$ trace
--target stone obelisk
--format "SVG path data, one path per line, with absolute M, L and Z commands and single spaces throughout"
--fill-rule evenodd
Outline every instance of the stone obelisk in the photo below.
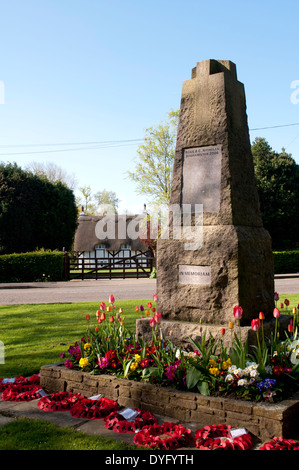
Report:
M 268 319 L 272 314 L 274 306 L 274 272 L 271 237 L 263 227 L 255 178 L 248 127 L 244 86 L 238 81 L 235 64 L 227 60 L 208 60 L 198 63 L 192 71 L 192 78 L 183 83 L 177 139 L 171 191 L 170 208 L 180 207 L 183 215 L 185 209 L 191 207 L 191 224 L 195 225 L 196 207 L 202 207 L 202 241 L 186 249 L 190 240 L 184 239 L 184 231 L 180 239 L 171 236 L 159 239 L 157 249 L 157 306 L 164 319 L 224 326 L 233 318 L 233 306 L 238 305 L 243 308 L 242 325 L 249 325 L 252 318 L 256 318 L 261 310 Z

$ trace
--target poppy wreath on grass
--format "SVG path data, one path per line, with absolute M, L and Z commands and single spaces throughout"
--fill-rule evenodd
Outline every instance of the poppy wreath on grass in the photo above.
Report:
M 12 384 L 3 391 L 1 395 L 1 399 L 5 401 L 15 401 L 13 402 L 29 401 L 37 399 L 41 397 L 41 389 L 39 385 L 31 384 Z
M 77 393 L 65 392 L 56 392 L 58 393 L 53 393 L 45 396 L 40 399 L 37 405 L 41 410 L 53 412 L 56 411 L 67 411 L 71 409 L 71 407 L 75 405 L 79 400 L 83 400 L 85 398 L 81 394 Z
M 204 450 L 246 450 L 250 449 L 253 445 L 251 437 L 248 433 L 243 434 L 239 436 L 233 438 L 231 434 L 232 426 L 228 425 L 210 425 L 196 431 L 195 436 L 195 445 L 197 449 Z
M 136 433 L 133 440 L 135 445 L 142 447 L 157 448 L 163 450 L 171 450 L 176 449 L 191 442 L 192 438 L 191 430 L 186 428 L 182 425 L 168 422 L 163 423 L 165 424 L 155 424 L 150 426 L 146 426 L 140 431 Z
M 101 398 L 97 400 L 90 399 L 86 398 L 87 399 L 80 400 L 73 406 L 71 407 L 70 412 L 73 417 L 92 419 L 98 419 L 103 418 L 119 408 L 119 406 L 117 402 L 113 400 L 106 398 Z
M 149 411 L 144 410 L 136 409 L 136 412 L 138 412 L 138 416 L 135 417 L 134 420 L 127 420 L 121 415 L 117 412 L 114 412 L 105 418 L 104 426 L 109 430 L 116 432 L 123 433 L 134 433 L 137 431 L 142 430 L 143 427 L 146 426 L 157 424 L 157 420 L 155 416 Z
M 284 439 L 281 437 L 274 437 L 272 440 L 264 444 L 262 444 L 264 445 L 258 449 L 260 450 L 299 450 L 299 441 L 296 441 L 292 439 Z

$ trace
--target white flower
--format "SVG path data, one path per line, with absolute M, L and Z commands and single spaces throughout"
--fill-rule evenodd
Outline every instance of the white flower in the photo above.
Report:
M 229 367 L 228 370 L 229 373 L 234 374 L 237 369 L 238 368 L 234 365 L 233 365 Z
M 237 384 L 239 385 L 237 386 L 242 386 L 246 387 L 247 385 L 247 379 L 239 379 Z
M 240 376 L 238 377 L 242 377 L 244 376 L 244 372 L 243 369 L 239 368 L 237 368 L 234 373 L 234 374 Z
M 225 379 L 226 382 L 231 382 L 235 379 L 234 378 L 232 374 L 227 374 L 226 378 Z
M 259 374 L 257 370 L 251 370 L 250 375 L 250 377 L 257 379 L 259 376 Z

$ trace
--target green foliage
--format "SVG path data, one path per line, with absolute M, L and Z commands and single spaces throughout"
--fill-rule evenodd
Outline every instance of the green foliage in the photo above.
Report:
M 0 254 L 29 252 L 41 248 L 54 250 L 71 249 L 77 224 L 77 210 L 73 191 L 60 181 L 52 183 L 45 176 L 40 177 L 22 169 L 15 164 L 9 164 L 0 163 Z
M 299 250 L 287 250 L 283 251 L 276 251 L 273 253 L 274 257 L 274 268 L 276 274 L 291 273 L 295 273 L 299 272 Z
M 19 282 L 50 281 L 59 281 L 63 280 L 63 268 L 64 256 L 63 252 L 40 250 L 42 251 L 23 253 L 17 253 L 0 256 L 0 282 Z
M 169 204 L 171 179 L 174 160 L 175 147 L 178 119 L 179 111 L 169 111 L 167 122 L 159 124 L 157 127 L 150 127 L 145 132 L 144 144 L 140 145 L 137 151 L 136 165 L 134 171 L 129 171 L 128 176 L 136 185 L 138 194 L 148 197 L 151 202 L 158 204 Z
M 252 145 L 252 151 L 262 216 L 264 225 L 271 235 L 274 249 L 280 249 L 286 247 L 294 246 L 298 239 L 299 221 L 298 217 L 299 201 L 299 166 L 291 156 L 292 155 L 286 153 L 284 149 L 279 153 L 275 152 L 264 138 L 256 138 Z

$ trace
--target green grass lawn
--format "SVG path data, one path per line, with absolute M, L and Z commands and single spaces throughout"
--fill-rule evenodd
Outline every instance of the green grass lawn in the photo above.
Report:
M 87 323 L 85 318 L 88 313 L 91 318 L 90 323 L 96 325 L 96 312 L 99 308 L 99 302 L 88 302 L 84 303 L 14 305 L 0 306 L 0 340 L 4 343 L 5 357 L 5 363 L 0 365 L 0 377 L 27 376 L 37 373 L 42 365 L 60 362 L 60 353 L 67 350 L 69 346 L 86 334 Z M 147 305 L 148 299 L 135 301 L 121 301 L 115 302 L 116 307 L 115 314 L 121 306 L 124 312 L 125 326 L 134 332 L 136 320 L 142 313 L 135 313 L 135 306 L 140 304 Z
M 122 442 L 96 435 L 88 435 L 82 432 L 72 429 L 62 427 L 58 427 L 51 423 L 41 420 L 22 418 L 13 421 L 1 427 L 0 428 L 0 450 L 52 450 L 56 451 L 63 450 L 107 450 L 117 452 L 117 451 L 136 450 L 136 446 L 130 446 Z

